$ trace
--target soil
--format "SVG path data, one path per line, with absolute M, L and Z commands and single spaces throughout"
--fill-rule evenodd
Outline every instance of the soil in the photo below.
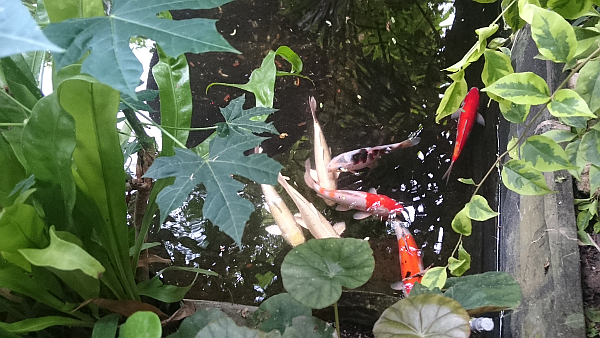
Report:
M 581 270 L 582 287 L 583 295 L 584 308 L 600 309 L 600 252 L 594 246 L 580 246 Z M 591 238 L 598 244 L 600 244 L 600 235 L 594 233 Z M 593 323 L 596 329 L 600 331 L 600 323 Z M 592 323 L 588 321 L 588 327 L 591 327 Z

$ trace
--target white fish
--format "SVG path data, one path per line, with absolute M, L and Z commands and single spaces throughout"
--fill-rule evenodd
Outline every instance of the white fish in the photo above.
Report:
M 330 190 L 335 190 L 337 187 L 337 178 L 339 173 L 327 171 L 327 165 L 331 160 L 331 153 L 317 118 L 316 115 L 316 100 L 312 95 L 309 99 L 309 104 L 313 120 L 313 123 L 315 167 L 317 174 L 319 185 Z M 329 200 L 325 200 L 326 203 L 331 206 L 336 204 L 334 202 Z

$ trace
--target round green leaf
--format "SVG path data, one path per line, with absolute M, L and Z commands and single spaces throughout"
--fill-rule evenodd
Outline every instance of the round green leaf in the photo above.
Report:
M 342 291 L 342 286 L 353 289 L 360 286 L 368 281 L 374 271 L 374 259 L 369 243 L 363 240 L 348 238 L 327 238 L 329 239 L 310 240 L 292 249 L 286 256 L 281 267 L 281 274 L 284 287 L 293 298 L 312 308 L 323 308 L 332 304 L 338 300 Z
M 470 333 L 469 316 L 459 303 L 447 297 L 436 295 L 423 294 L 418 296 L 406 298 L 396 303 L 389 308 L 385 310 L 379 319 L 375 324 L 373 331 L 376 338 L 412 338 L 425 337 L 448 338 L 456 338 L 469 337 Z
M 561 89 L 554 94 L 554 98 L 548 106 L 548 109 L 552 115 L 557 117 L 582 116 L 593 118 L 596 117 L 589 108 L 587 104 L 575 91 L 568 89 Z
M 466 208 L 463 208 L 460 212 L 456 214 L 451 223 L 452 228 L 455 232 L 466 236 L 470 236 L 472 232 L 472 227 L 471 220 L 468 216 Z
M 433 267 L 428 270 L 423 277 L 421 283 L 423 285 L 430 289 L 436 288 L 440 289 L 444 287 L 447 279 L 447 273 L 445 267 Z
M 489 206 L 487 200 L 483 197 L 479 195 L 474 195 L 471 199 L 465 206 L 467 213 L 468 217 L 473 220 L 480 221 L 484 221 L 491 218 L 495 217 L 499 214 L 492 210 Z
M 554 192 L 548 188 L 543 174 L 539 171 L 527 165 L 526 161 L 515 159 L 513 159 L 504 164 L 501 174 L 502 181 L 507 188 L 522 195 L 544 195 Z
M 531 24 L 532 37 L 536 44 L 541 55 L 552 61 L 557 62 L 566 63 L 572 59 L 577 49 L 577 40 L 572 26 L 558 13 L 536 7 Z
M 566 169 L 572 169 L 577 168 L 569 162 L 563 149 L 555 142 L 551 139 L 547 137 L 539 135 L 535 135 L 528 138 L 521 147 L 521 154 L 523 159 L 529 163 L 534 168 L 541 171 L 552 171 Z
M 286 327 L 291 326 L 293 318 L 300 316 L 312 316 L 312 310 L 308 307 L 292 298 L 288 293 L 283 293 L 271 297 L 264 301 L 253 314 L 253 318 L 257 321 L 261 322 L 258 327 L 261 331 L 268 332 L 276 329 L 283 333 L 286 331 Z
M 157 314 L 149 311 L 139 311 L 131 315 L 124 324 L 120 326 L 119 338 L 137 338 L 141 337 L 154 338 L 161 338 L 162 330 L 160 320 Z
M 483 89 L 482 90 L 493 94 L 517 104 L 525 104 L 534 105 L 546 103 L 550 98 L 548 86 L 543 78 L 531 72 L 525 72 L 523 73 L 516 73 L 510 74 L 501 78 L 489 86 Z

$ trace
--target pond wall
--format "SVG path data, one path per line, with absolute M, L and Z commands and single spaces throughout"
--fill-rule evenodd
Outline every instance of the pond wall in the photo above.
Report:
M 499 266 L 500 270 L 510 273 L 521 286 L 523 295 L 521 305 L 515 310 L 504 315 L 502 337 L 585 337 L 585 325 L 583 311 L 580 271 L 580 260 L 576 229 L 576 218 L 574 210 L 572 176 L 566 171 L 544 173 L 549 188 L 558 193 L 541 196 L 522 196 L 507 189 L 502 184 L 500 190 L 500 221 Z M 528 27 L 521 31 L 512 50 L 512 59 L 515 72 L 534 72 L 546 80 L 553 93 L 568 74 L 562 72 L 563 65 L 532 58 L 538 54 L 537 48 L 531 37 L 531 32 Z M 541 106 L 533 106 L 525 124 L 510 124 L 502 118 L 499 127 L 500 150 L 504 151 L 511 137 L 518 137 L 526 132 L 528 136 L 545 132 L 549 129 L 538 128 L 538 123 L 525 132 L 525 126 Z M 554 119 L 546 110 L 539 122 Z

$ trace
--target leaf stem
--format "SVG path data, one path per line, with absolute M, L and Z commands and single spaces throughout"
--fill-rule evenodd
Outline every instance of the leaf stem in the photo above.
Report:
M 339 316 L 338 305 L 337 300 L 334 304 L 334 312 L 335 322 L 337 337 L 341 337 L 340 331 Z
M 4 127 L 19 126 L 25 126 L 25 123 L 0 123 L 0 127 Z
M 175 127 L 167 127 L 170 129 L 178 130 L 197 131 L 209 130 L 213 130 L 217 129 L 217 126 L 212 126 L 208 127 L 199 127 L 193 128 Z M 149 126 L 154 126 L 153 124 L 147 123 L 142 123 L 142 125 Z
M 149 124 L 157 128 L 165 135 L 169 138 L 173 140 L 176 145 L 180 147 L 186 149 L 184 148 L 188 148 L 178 140 L 170 133 L 166 130 L 160 125 L 155 122 L 150 118 L 142 114 L 139 115 L 143 117 L 143 118 L 150 122 Z M 124 104 L 128 106 L 131 110 L 136 111 L 137 111 L 135 108 L 128 103 L 122 101 Z

